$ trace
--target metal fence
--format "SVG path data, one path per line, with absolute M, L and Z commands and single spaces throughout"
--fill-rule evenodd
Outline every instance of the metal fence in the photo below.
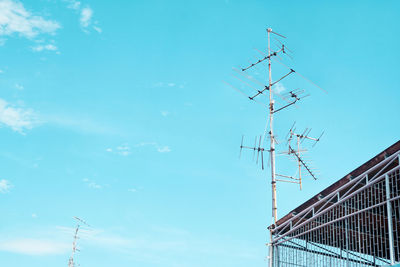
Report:
M 343 184 L 325 196 L 320 195 L 318 200 L 304 208 L 302 211 L 277 225 L 273 231 L 273 266 L 378 266 L 393 265 L 400 262 L 400 168 L 399 164 L 400 160 L 398 151 L 354 177 L 349 178 L 347 182 Z

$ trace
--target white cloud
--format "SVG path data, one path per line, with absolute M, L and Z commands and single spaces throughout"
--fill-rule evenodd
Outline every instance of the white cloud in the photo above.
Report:
M 95 182 L 92 182 L 88 183 L 88 186 L 91 188 L 96 189 L 100 189 L 103 187 L 100 185 L 95 183 Z
M 286 89 L 282 83 L 278 83 L 274 86 L 273 91 L 274 92 L 276 93 L 279 94 L 285 91 Z
M 125 145 L 118 146 L 117 149 L 118 150 L 128 150 L 131 148 L 125 144 Z
M 159 147 L 158 146 L 157 151 L 161 153 L 166 153 L 171 152 L 171 150 L 168 146 L 164 146 L 163 147 Z
M 98 33 L 102 33 L 102 29 L 101 28 L 97 26 L 93 26 L 93 29 L 97 31 Z
M 32 218 L 36 219 L 38 216 L 36 213 L 34 213 L 30 216 L 32 216 Z
M 89 7 L 86 7 L 81 10 L 80 18 L 80 22 L 81 26 L 85 28 L 89 26 L 90 25 L 93 14 L 93 10 Z
M 136 143 L 135 147 L 139 147 L 150 146 L 154 147 L 159 153 L 166 153 L 171 152 L 171 150 L 169 146 L 162 146 L 155 142 L 142 142 L 137 144 Z
M 43 255 L 58 254 L 62 254 L 68 251 L 70 246 L 68 243 L 55 241 L 35 239 L 13 239 L 15 240 L 0 241 L 0 251 L 5 251 L 15 253 L 31 255 Z
M 15 84 L 15 88 L 19 90 L 23 90 L 24 88 L 24 86 L 20 84 L 16 83 L 18 84 Z
M 121 134 L 117 128 L 109 125 L 105 125 L 101 122 L 99 122 L 88 116 L 76 114 L 72 114 L 71 112 L 67 115 L 50 113 L 45 115 L 41 115 L 40 119 L 55 126 L 56 126 L 72 130 L 81 134 L 97 134 L 112 135 Z
M 162 266 L 202 266 L 201 264 L 197 265 L 192 262 L 204 258 L 223 257 L 230 260 L 226 266 L 235 265 L 231 263 L 239 260 L 246 261 L 250 259 L 259 261 L 260 257 L 263 253 L 262 247 L 257 247 L 251 246 L 242 240 L 234 239 L 227 237 L 208 235 L 200 235 L 172 226 L 165 226 L 149 225 L 145 228 L 141 228 L 132 235 L 124 230 L 118 231 L 115 227 L 111 230 L 81 227 L 78 233 L 79 238 L 78 245 L 90 250 L 99 248 L 110 253 L 115 256 L 129 255 L 140 261 L 153 265 Z M 29 229 L 18 229 L 17 235 L 25 235 L 23 238 L 0 239 L 0 251 L 6 251 L 10 252 L 36 256 L 69 253 L 75 228 L 62 226 L 52 227 L 47 227 L 41 231 Z M 196 258 L 190 258 L 180 257 L 183 255 L 196 255 Z M 41 238 L 31 237 L 33 232 Z M 9 231 L 5 230 L 2 236 L 6 234 L 10 235 Z
M 135 147 L 152 146 L 156 146 L 158 144 L 155 142 L 142 142 L 135 145 Z
M 178 87 L 179 88 L 183 88 L 185 87 L 185 83 L 182 84 L 178 84 L 174 82 L 158 82 L 153 84 L 153 87 L 167 87 L 174 88 Z
M 36 52 L 40 52 L 45 50 L 52 51 L 56 51 L 58 50 L 57 46 L 56 46 L 52 44 L 49 44 L 45 45 L 38 45 L 34 47 L 32 47 L 32 50 Z
M 29 38 L 33 38 L 42 33 L 54 34 L 61 26 L 55 21 L 47 20 L 42 17 L 33 15 L 24 8 L 23 4 L 17 1 L 9 0 L 0 0 L 0 35 L 4 35 L 6 36 L 14 34 L 18 34 L 24 37 Z
M 20 108 L 12 107 L 9 103 L 2 99 L 0 99 L 0 124 L 4 125 L 10 128 L 15 131 L 23 134 L 25 129 L 31 129 L 37 122 L 33 111 L 29 109 L 24 109 Z
M 161 111 L 161 115 L 165 117 L 169 115 L 171 113 L 167 111 Z
M 66 0 L 64 1 L 68 3 L 68 6 L 67 7 L 71 9 L 78 10 L 79 10 L 81 6 L 81 2 L 74 0 Z
M 87 178 L 85 178 L 84 177 L 83 182 L 85 182 L 89 188 L 96 189 L 102 189 L 102 186 L 91 180 Z
M 131 154 L 131 152 L 127 151 L 122 151 L 118 152 L 118 154 L 123 156 L 127 156 Z
M 171 150 L 169 146 L 162 146 L 157 143 L 158 142 L 140 142 L 142 143 L 135 144 L 132 148 L 148 147 L 152 147 L 153 148 L 160 153 L 166 153 L 171 152 Z M 132 150 L 131 148 L 128 144 L 125 144 L 118 146 L 115 148 L 106 148 L 106 152 L 117 154 L 123 156 L 128 156 L 132 154 Z
M 125 145 L 118 146 L 116 149 L 117 151 L 116 153 L 123 156 L 127 156 L 131 154 L 130 149 L 130 147 L 129 146 L 125 144 Z
M 116 154 L 123 156 L 129 156 L 131 153 L 131 147 L 126 144 L 122 144 L 124 145 L 117 146 L 115 149 L 111 148 L 107 148 L 106 151 L 110 153 L 114 152 Z
M 128 190 L 128 191 L 133 193 L 137 192 L 137 189 L 133 188 L 129 189 Z
M 82 8 L 82 4 L 80 1 L 72 0 L 64 0 L 64 2 L 68 3 L 67 8 L 72 9 L 78 12 L 80 17 L 79 19 L 81 27 L 83 27 L 83 31 L 87 33 L 89 33 L 87 29 L 90 25 L 94 25 L 92 27 L 96 32 L 101 33 L 102 33 L 102 28 L 101 28 L 97 25 L 99 21 L 93 21 L 92 23 L 94 11 L 89 6 L 83 7 Z
M 9 190 L 13 187 L 9 181 L 4 179 L 3 179 L 1 180 L 0 181 L 0 193 L 5 193 L 9 192 Z

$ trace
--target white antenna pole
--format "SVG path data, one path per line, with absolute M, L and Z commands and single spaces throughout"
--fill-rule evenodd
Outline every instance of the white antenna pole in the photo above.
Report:
M 79 239 L 78 234 L 80 228 L 80 224 L 87 225 L 85 226 L 91 227 L 85 221 L 77 217 L 73 217 L 77 222 L 77 226 L 76 226 L 73 240 L 72 249 L 72 253 L 70 259 L 69 257 L 68 267 L 77 267 L 75 266 L 74 257 L 76 252 L 80 250 L 77 247 L 77 240 Z
M 276 181 L 275 176 L 276 178 L 275 169 L 275 140 L 273 132 L 273 122 L 274 106 L 274 102 L 272 90 L 272 82 L 271 61 L 270 38 L 270 32 L 273 30 L 269 28 L 268 31 L 268 53 L 269 57 L 268 61 L 269 77 L 269 99 L 270 103 L 269 107 L 270 125 L 270 142 L 271 164 L 271 174 L 272 182 L 271 180 L 272 188 L 272 215 L 274 220 L 274 224 L 276 224 L 277 220 L 277 210 L 276 187 Z
M 77 249 L 77 245 L 78 233 L 80 226 L 79 224 L 78 224 L 75 230 L 74 238 L 72 248 L 72 252 L 71 256 L 69 260 L 68 267 L 75 267 L 74 259 L 74 255 Z
M 268 37 L 268 63 L 269 85 L 269 109 L 270 129 L 269 133 L 270 137 L 270 147 L 271 169 L 271 175 L 272 197 L 272 214 L 274 225 L 276 225 L 277 219 L 277 210 L 276 187 L 275 163 L 275 140 L 273 132 L 273 125 L 274 103 L 272 91 L 272 84 L 271 61 L 270 37 L 272 29 L 268 27 L 267 31 Z M 273 230 L 271 226 L 270 232 L 270 236 L 271 240 L 269 258 L 270 256 L 269 266 L 272 267 L 273 263 L 273 248 L 272 243 L 273 239 L 272 232 Z

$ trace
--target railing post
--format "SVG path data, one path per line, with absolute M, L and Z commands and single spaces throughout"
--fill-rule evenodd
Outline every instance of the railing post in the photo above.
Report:
M 395 262 L 394 257 L 394 247 L 393 234 L 392 215 L 392 209 L 390 201 L 390 188 L 389 177 L 387 173 L 385 176 L 386 191 L 387 211 L 388 216 L 387 217 L 388 223 L 389 243 L 390 259 L 391 265 L 394 265 Z
M 346 267 L 350 266 L 349 265 L 349 244 L 348 227 L 348 218 L 345 218 L 345 230 L 346 246 Z M 345 211 L 345 215 L 348 215 L 347 206 L 347 202 L 348 201 L 344 202 Z

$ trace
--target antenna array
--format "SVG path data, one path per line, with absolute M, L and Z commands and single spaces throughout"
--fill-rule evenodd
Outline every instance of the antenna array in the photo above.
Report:
M 276 173 L 276 151 L 275 147 L 278 143 L 274 134 L 274 115 L 278 112 L 290 107 L 309 95 L 303 90 L 299 89 L 292 90 L 287 93 L 282 95 L 273 87 L 286 78 L 295 74 L 319 88 L 325 92 L 323 89 L 296 71 L 277 59 L 281 59 L 279 55 L 285 55 L 292 58 L 289 54 L 291 52 L 281 40 L 285 39 L 286 37 L 273 31 L 269 27 L 267 30 L 268 44 L 267 53 L 257 50 L 263 57 L 255 62 L 245 67 L 238 69 L 233 69 L 239 76 L 233 76 L 243 84 L 251 88 L 255 93 L 251 94 L 247 94 L 238 88 L 226 82 L 224 82 L 245 96 L 252 101 L 262 105 L 268 109 L 269 113 L 267 126 L 264 135 L 255 139 L 254 146 L 246 146 L 243 144 L 244 136 L 242 138 L 240 148 L 240 157 L 243 149 L 253 150 L 253 160 L 257 152 L 257 164 L 261 155 L 261 168 L 264 169 L 264 152 L 269 152 L 269 163 L 271 171 L 272 207 L 272 216 L 273 224 L 270 228 L 270 234 L 271 240 L 269 256 L 270 261 L 270 266 L 272 267 L 273 252 L 272 245 L 272 233 L 277 221 L 277 199 L 276 182 L 286 182 L 299 184 L 302 189 L 302 167 L 312 178 L 316 179 L 315 171 L 311 168 L 309 162 L 305 160 L 302 153 L 306 151 L 301 149 L 300 144 L 305 140 L 315 141 L 314 145 L 318 142 L 322 136 L 315 138 L 310 136 L 311 129 L 306 128 L 301 134 L 297 133 L 293 124 L 287 136 L 287 142 L 288 150 L 283 153 L 297 160 L 298 173 L 297 177 Z M 257 69 L 260 64 L 264 65 L 267 62 L 268 74 L 268 83 L 266 84 L 261 82 L 251 75 L 245 72 L 253 68 Z M 272 59 L 286 67 L 289 71 L 278 79 L 273 81 L 272 78 Z M 274 40 L 279 43 L 277 51 L 271 50 L 271 35 L 274 36 Z M 268 106 L 257 100 L 260 95 L 261 95 L 267 95 L 269 102 Z M 263 145 L 265 134 L 269 134 L 270 147 L 266 150 Z M 285 103 L 276 107 L 274 97 L 275 95 L 281 98 Z M 293 148 L 293 141 L 296 141 L 297 148 Z

